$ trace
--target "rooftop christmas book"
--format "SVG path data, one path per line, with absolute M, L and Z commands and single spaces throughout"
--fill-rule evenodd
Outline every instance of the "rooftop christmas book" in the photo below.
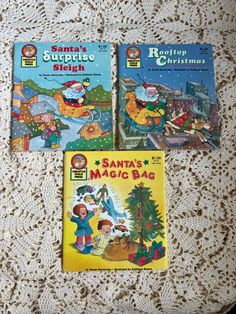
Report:
M 123 270 L 136 269 L 159 270 L 168 268 L 167 249 L 165 189 L 164 153 L 160 151 L 142 151 L 138 153 L 134 151 L 79 152 L 66 152 L 64 163 L 64 195 L 63 260 L 63 270 L 69 272 L 97 270 Z
M 216 102 L 212 46 L 208 44 L 194 44 L 170 45 L 140 44 L 134 45 L 124 44 L 119 47 L 119 111 L 118 140 L 120 149 L 155 149 L 159 150 L 166 149 L 216 149 L 219 145 L 218 106 Z
M 99 149 L 108 149 L 113 148 L 112 116 L 111 76 L 110 59 L 110 44 L 102 42 L 98 43 L 51 43 L 33 42 L 31 43 L 16 43 L 14 49 L 13 93 L 12 98 L 12 118 L 11 147 L 12 151 L 82 150 Z

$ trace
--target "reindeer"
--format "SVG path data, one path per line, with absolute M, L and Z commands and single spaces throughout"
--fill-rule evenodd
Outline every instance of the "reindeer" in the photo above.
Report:
M 174 116 L 169 120 L 166 121 L 165 126 L 165 135 L 176 134 L 176 130 L 183 132 L 188 134 L 197 135 L 202 143 L 207 141 L 207 139 L 206 139 L 201 131 L 202 130 L 204 129 L 209 130 L 211 126 L 209 122 L 205 121 L 205 119 L 201 118 L 196 118 L 190 115 L 189 113 L 183 112 L 176 116 Z

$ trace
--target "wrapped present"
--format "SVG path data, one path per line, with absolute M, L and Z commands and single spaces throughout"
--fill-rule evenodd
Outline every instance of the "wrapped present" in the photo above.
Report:
M 153 240 L 151 248 L 150 246 L 149 248 L 149 252 L 154 260 L 157 260 L 165 256 L 165 247 L 162 246 L 162 241 L 158 242 L 158 244 L 155 240 L 154 242 Z
M 151 262 L 152 260 L 152 258 L 149 252 L 148 253 L 146 246 L 145 248 L 141 248 L 141 246 L 136 253 L 129 254 L 128 259 L 129 261 L 134 263 L 138 265 L 139 266 L 143 266 Z

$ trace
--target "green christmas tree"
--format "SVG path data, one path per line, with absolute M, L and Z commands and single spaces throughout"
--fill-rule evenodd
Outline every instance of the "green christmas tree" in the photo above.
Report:
M 156 237 L 160 235 L 164 239 L 164 230 L 163 221 L 160 213 L 158 210 L 158 206 L 154 200 L 150 199 L 152 196 L 150 188 L 143 186 L 145 185 L 141 182 L 133 188 L 126 200 L 127 205 L 126 209 L 130 215 L 131 226 L 131 230 L 130 234 L 131 238 L 135 240 L 139 239 L 140 245 L 143 245 L 145 241 L 150 241 Z

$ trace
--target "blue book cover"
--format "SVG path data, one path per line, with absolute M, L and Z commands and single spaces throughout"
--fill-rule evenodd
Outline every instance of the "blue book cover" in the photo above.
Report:
M 152 44 L 124 44 L 119 47 L 119 86 L 118 143 L 120 149 L 214 149 L 219 147 L 218 107 L 216 101 L 212 46 L 208 44 L 157 45 Z
M 73 42 L 59 43 L 28 42 L 30 43 L 16 43 L 14 49 L 13 91 L 12 100 L 12 116 L 11 147 L 12 151 L 37 151 L 60 150 L 70 151 L 79 150 L 110 150 L 113 146 L 112 115 L 112 101 L 110 55 L 110 44 L 105 42 L 83 43 Z

